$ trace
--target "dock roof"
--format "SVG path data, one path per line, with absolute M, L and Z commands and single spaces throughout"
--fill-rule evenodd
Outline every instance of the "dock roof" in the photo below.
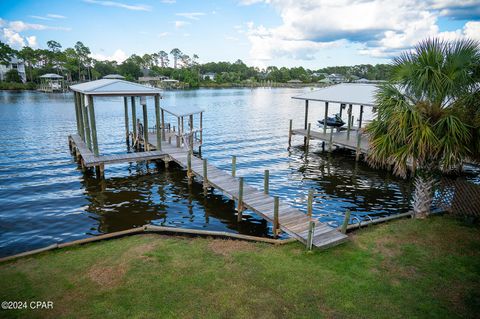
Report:
M 291 97 L 294 99 L 329 102 L 369 106 L 375 106 L 375 93 L 377 88 L 377 84 L 353 83 L 340 83 L 342 84 L 333 85 L 301 95 Z
M 41 76 L 40 77 L 40 78 L 57 79 L 63 79 L 63 76 L 56 74 L 50 73 L 46 73 L 48 74 L 45 74 Z
M 189 105 L 190 106 L 183 105 L 179 105 L 175 106 L 161 106 L 161 109 L 165 110 L 166 112 L 171 114 L 177 117 L 180 117 L 187 116 L 204 112 L 205 110 L 196 106 L 193 106 Z
M 160 95 L 161 91 L 160 89 L 150 87 L 146 86 L 136 83 L 118 79 L 102 79 L 94 81 L 87 82 L 70 86 L 71 90 L 87 95 L 106 96 L 149 96 Z

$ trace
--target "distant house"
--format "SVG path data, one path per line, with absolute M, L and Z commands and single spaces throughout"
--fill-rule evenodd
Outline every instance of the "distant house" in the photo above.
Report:
M 105 76 L 104 75 L 103 79 L 119 79 L 123 80 L 126 78 L 121 75 L 117 74 L 110 74 Z
M 332 84 L 335 83 L 328 78 L 326 77 L 323 79 L 318 81 L 318 83 L 328 84 Z
M 339 74 L 337 74 L 333 73 L 328 75 L 325 77 L 333 83 L 342 83 L 346 81 L 345 77 L 343 75 Z
M 214 81 L 215 79 L 216 73 L 208 72 L 210 73 L 206 73 L 201 75 L 203 81 L 204 80 L 210 80 Z
M 24 84 L 26 81 L 26 74 L 24 61 L 15 57 L 13 57 L 10 61 L 8 65 L 6 65 L 0 64 L 0 80 L 3 81 L 5 80 L 6 73 L 12 69 L 17 70 L 18 73 Z
M 361 78 L 354 81 L 356 83 L 371 83 L 372 81 L 365 78 Z

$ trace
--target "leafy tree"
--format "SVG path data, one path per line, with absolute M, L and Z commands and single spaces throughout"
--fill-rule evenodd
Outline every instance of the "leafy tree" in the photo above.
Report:
M 455 171 L 459 168 L 466 158 L 480 159 L 480 91 L 479 82 L 480 50 L 478 42 L 470 40 L 447 42 L 434 39 L 422 42 L 416 46 L 413 52 L 406 52 L 394 59 L 391 81 L 381 86 L 376 96 L 376 103 L 378 107 L 378 117 L 367 128 L 371 145 L 371 151 L 368 158 L 369 162 L 378 167 L 393 167 L 395 173 L 403 177 L 407 175 L 408 164 L 413 165 L 415 176 L 415 188 L 413 196 L 413 208 L 416 215 L 422 217 L 429 215 L 433 194 L 435 173 Z
M 5 81 L 8 82 L 18 83 L 22 83 L 22 80 L 17 70 L 16 69 L 12 69 L 8 71 L 7 71 L 5 75 Z
M 37 58 L 35 52 L 35 50 L 30 47 L 26 46 L 25 45 L 17 54 L 17 56 L 22 59 L 25 63 L 26 69 L 26 73 L 27 77 L 29 74 L 29 80 L 33 82 L 33 68 L 34 66 L 37 62 Z
M 184 54 L 177 48 L 175 48 L 171 50 L 170 54 L 173 56 L 174 60 L 174 69 L 177 69 L 177 63 L 178 59 Z
M 75 45 L 74 47 L 78 64 L 78 76 L 80 80 L 82 73 L 82 69 L 85 69 L 86 65 L 89 64 L 89 56 L 91 53 L 90 49 L 83 44 L 82 42 L 78 41 Z M 85 76 L 83 78 L 85 81 Z M 88 74 L 88 70 L 87 68 L 87 72 Z
M 9 64 L 11 59 L 15 54 L 15 50 L 14 50 L 7 44 L 0 41 L 0 64 L 7 65 Z
M 164 68 L 168 67 L 169 63 L 168 53 L 162 50 L 163 51 L 159 51 L 158 55 L 159 55 L 160 62 L 160 66 L 163 68 Z

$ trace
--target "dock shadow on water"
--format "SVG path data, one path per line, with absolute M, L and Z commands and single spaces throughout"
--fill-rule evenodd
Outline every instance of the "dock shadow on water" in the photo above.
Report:
M 242 221 L 238 222 L 235 213 L 235 205 L 233 201 L 212 190 L 204 194 L 202 184 L 197 182 L 189 183 L 185 172 L 177 165 L 172 162 L 167 170 L 162 161 L 147 163 L 137 163 L 128 165 L 129 176 L 108 178 L 104 180 L 99 180 L 92 174 L 86 173 L 83 182 L 86 192 L 86 197 L 89 203 L 85 210 L 96 222 L 96 227 L 91 229 L 90 235 L 113 232 L 149 224 L 172 227 L 178 227 L 239 232 L 245 234 L 263 237 L 271 236 L 267 221 L 246 212 Z

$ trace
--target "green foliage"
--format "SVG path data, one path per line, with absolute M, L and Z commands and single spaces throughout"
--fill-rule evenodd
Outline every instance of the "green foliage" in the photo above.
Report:
M 9 64 L 11 58 L 14 56 L 15 52 L 9 45 L 0 41 L 0 64 L 7 65 Z
M 377 93 L 378 117 L 367 128 L 372 146 L 369 161 L 376 166 L 393 166 L 396 173 L 401 176 L 407 175 L 407 163 L 411 162 L 422 170 L 428 172 L 456 170 L 466 158 L 479 158 L 480 112 L 478 99 L 480 78 L 474 70 L 478 69 L 480 61 L 480 50 L 477 42 L 467 40 L 448 42 L 433 39 L 425 41 L 416 46 L 414 52 L 406 52 L 394 60 L 391 81 L 381 87 Z
M 18 83 L 22 83 L 22 80 L 17 70 L 16 69 L 12 69 L 8 71 L 7 71 L 5 75 L 5 81 L 7 82 Z
M 25 83 L 20 83 L 10 82 L 0 81 L 0 90 L 32 90 L 36 89 L 36 84 L 31 82 Z

